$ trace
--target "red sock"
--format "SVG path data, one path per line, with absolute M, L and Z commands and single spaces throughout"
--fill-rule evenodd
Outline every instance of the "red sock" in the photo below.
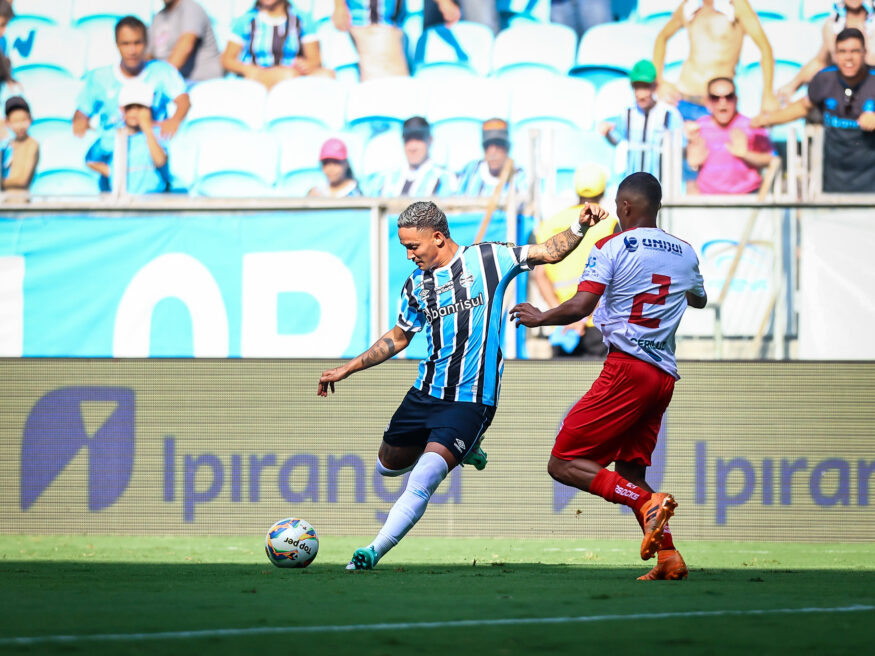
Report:
M 672 535 L 668 523 L 666 523 L 664 529 L 662 545 L 660 550 L 673 550 L 677 548 L 674 545 Z M 643 531 L 643 518 L 636 512 L 636 518 Z
M 635 510 L 637 516 L 643 506 L 652 496 L 650 492 L 628 481 L 615 472 L 605 468 L 599 471 L 590 486 L 589 492 L 605 499 L 610 502 L 625 505 Z

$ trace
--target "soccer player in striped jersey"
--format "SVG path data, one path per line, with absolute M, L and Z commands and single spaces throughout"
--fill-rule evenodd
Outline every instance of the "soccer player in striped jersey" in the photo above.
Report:
M 655 492 L 645 481 L 646 468 L 650 465 L 662 417 L 670 401 L 677 376 L 674 336 L 687 305 L 702 309 L 707 301 L 696 253 L 690 245 L 656 227 L 662 194 L 658 180 L 648 173 L 640 172 L 628 176 L 619 186 L 616 199 L 617 213 L 623 231 L 599 240 L 591 252 L 575 296 L 545 313 L 524 302 L 509 311 L 519 326 L 565 325 L 593 314 L 609 352 L 601 374 L 590 389 L 563 419 L 547 469 L 555 480 L 633 509 L 644 533 L 640 554 L 645 561 L 658 552 L 657 566 L 638 580 L 686 579 L 688 570 L 673 542 L 667 523 L 677 505 L 671 494 Z M 614 461 L 614 472 L 605 468 Z
M 369 546 L 356 550 L 347 569 L 372 569 L 383 555 L 398 543 L 423 514 L 431 496 L 452 468 L 464 462 L 482 470 L 486 457 L 478 446 L 494 415 L 499 392 L 503 361 L 500 345 L 505 315 L 502 310 L 503 295 L 511 278 L 535 265 L 559 262 L 579 244 L 585 231 L 608 214 L 596 204 L 586 206 L 568 229 L 540 244 L 521 246 L 489 242 L 462 247 L 452 240 L 445 214 L 432 202 L 415 202 L 402 212 L 398 220 L 398 236 L 409 257 L 417 267 L 403 285 L 400 310 L 396 325 L 365 352 L 341 366 L 322 373 L 316 393 L 324 397 L 334 390 L 335 384 L 355 372 L 380 364 L 405 348 L 415 333 L 425 330 L 430 355 L 420 363 L 419 376 L 390 421 L 384 433 L 375 468 L 382 476 L 398 476 L 411 471 L 406 489 L 393 506 L 381 530 Z

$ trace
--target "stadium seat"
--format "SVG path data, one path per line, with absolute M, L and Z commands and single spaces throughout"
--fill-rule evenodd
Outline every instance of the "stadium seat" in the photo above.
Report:
M 591 28 L 582 36 L 578 49 L 576 61 L 571 71 L 572 76 L 585 78 L 597 86 L 618 77 L 626 76 L 637 61 L 652 58 L 654 41 L 659 29 L 649 25 L 640 25 L 629 22 L 601 24 Z M 670 43 L 679 40 L 673 38 Z M 687 41 L 684 35 L 682 41 Z
M 47 26 L 31 32 L 27 35 L 28 48 L 11 48 L 10 57 L 13 68 L 13 77 L 26 87 L 43 84 L 49 84 L 60 78 L 71 79 L 80 79 L 85 69 L 85 42 L 83 36 L 70 28 Z M 14 43 L 20 36 L 10 30 L 6 38 L 9 43 Z
M 361 176 L 364 181 L 375 174 L 392 171 L 403 165 L 405 160 L 402 140 L 399 133 L 394 132 L 384 132 L 371 137 L 365 144 L 362 156 Z
M 280 139 L 279 171 L 276 187 L 276 192 L 281 195 L 295 196 L 300 197 L 305 196 L 312 186 L 325 183 L 319 160 L 319 153 L 322 145 L 329 136 L 334 136 L 328 130 L 311 129 L 310 134 L 306 136 L 301 135 L 293 140 L 284 138 Z M 349 142 L 348 138 L 340 137 Z
M 628 107 L 634 102 L 634 95 L 628 78 L 619 78 L 606 83 L 597 91 L 595 105 L 595 119 L 596 123 L 619 116 Z
M 327 129 L 340 129 L 344 126 L 347 91 L 343 84 L 333 79 L 323 78 L 304 77 L 281 82 L 268 93 L 265 109 L 265 120 L 267 128 L 273 134 L 305 132 L 315 126 Z
M 260 130 L 264 123 L 264 113 L 267 95 L 266 88 L 259 83 L 245 79 L 230 78 L 205 81 L 195 85 L 189 92 L 192 105 L 183 128 L 189 132 L 196 132 L 203 129 L 207 129 L 213 132 L 219 127 L 227 131 L 239 131 Z
M 135 16 L 144 22 L 147 26 L 151 23 L 152 11 L 151 0 L 73 0 L 72 11 L 72 25 L 88 39 L 105 37 L 106 33 L 113 33 L 115 25 L 120 18 L 129 15 Z
M 40 143 L 40 156 L 31 192 L 35 195 L 86 195 L 99 193 L 98 181 L 99 176 L 85 166 L 85 155 L 98 136 L 90 131 L 84 138 L 75 137 L 71 131 L 54 133 Z
M 366 137 L 387 130 L 399 132 L 403 122 L 412 116 L 423 114 L 424 108 L 420 83 L 416 79 L 401 77 L 388 77 L 364 82 L 350 89 L 347 105 L 347 123 L 352 129 Z
M 334 70 L 338 80 L 348 85 L 358 84 L 359 78 L 358 64 L 359 60 L 358 52 L 349 33 L 337 30 L 329 20 L 318 27 L 317 34 L 319 38 L 322 63 L 323 67 Z
M 233 12 L 232 3 L 228 0 L 198 0 L 198 4 L 204 9 L 213 25 L 230 25 L 236 17 Z M 163 7 L 163 0 L 158 0 L 152 8 L 155 13 Z
M 14 5 L 15 15 L 9 25 L 10 28 L 20 22 L 27 22 L 29 26 L 41 24 L 65 27 L 70 25 L 72 12 L 72 0 L 15 0 Z
M 170 176 L 170 191 L 176 193 L 187 193 L 193 189 L 196 175 L 200 141 L 196 135 L 192 135 L 185 132 L 181 132 L 172 138 L 168 144 L 168 165 Z
M 519 67 L 535 67 L 565 76 L 574 63 L 577 40 L 575 31 L 564 25 L 548 23 L 529 23 L 516 25 L 500 32 L 494 40 L 492 64 L 494 75 L 501 76 L 511 73 Z
M 404 34 L 404 45 L 408 63 L 414 75 L 413 63 L 416 51 L 416 47 L 423 32 L 423 16 L 421 12 L 406 16 L 402 25 L 402 30 Z
M 820 45 L 820 30 L 816 25 L 803 21 L 769 21 L 763 24 L 765 32 L 770 42 L 775 62 L 774 79 L 773 87 L 778 88 L 791 80 L 803 65 L 816 55 Z M 760 81 L 759 89 L 762 89 L 760 63 L 761 53 L 750 39 L 746 39 L 742 49 L 738 71 L 738 76 L 747 75 L 757 76 Z M 749 99 L 739 99 L 743 102 Z
M 566 134 L 560 139 L 555 139 L 552 145 L 553 151 L 553 162 L 552 169 L 556 172 L 557 192 L 573 188 L 573 179 L 575 170 L 583 163 L 596 163 L 602 165 L 611 173 L 614 169 L 615 150 L 601 135 L 593 131 L 576 131 Z
M 477 23 L 461 21 L 450 27 L 442 25 L 426 29 L 419 39 L 414 53 L 413 64 L 417 76 L 422 76 L 427 69 L 445 67 L 459 68 L 485 77 L 490 71 L 494 36 L 487 26 Z
M 556 77 L 543 79 L 525 86 L 517 85 L 511 88 L 511 101 L 510 106 L 512 127 L 516 130 L 526 127 L 566 126 L 586 130 L 592 127 L 594 117 L 593 110 L 595 99 L 595 90 L 593 85 L 584 80 L 570 78 Z
M 548 23 L 550 20 L 550 0 L 497 0 L 497 4 L 502 24 L 507 27 L 520 25 L 526 22 L 531 22 Z
M 68 134 L 72 133 L 71 120 L 76 108 L 76 98 L 83 85 L 81 81 L 70 78 L 58 78 L 49 85 L 30 85 L 25 90 L 25 97 L 30 105 L 33 123 L 28 133 L 40 142 L 44 142 L 57 132 Z
M 273 188 L 277 174 L 277 145 L 274 138 L 269 135 L 257 133 L 233 133 L 218 139 L 201 141 L 197 158 L 195 190 L 198 195 L 213 197 L 261 197 L 273 195 Z
M 795 20 L 799 18 L 800 14 L 800 0 L 752 0 L 751 5 L 761 21 L 790 20 Z
M 638 0 L 637 7 L 637 16 L 639 22 L 655 25 L 660 29 L 668 20 L 672 14 L 680 5 L 680 0 Z
M 100 36 L 94 35 L 88 39 L 86 47 L 86 59 L 85 70 L 90 71 L 102 67 L 111 65 L 113 66 L 118 65 L 120 58 L 120 54 L 114 38 L 114 33 L 108 33 Z
M 424 0 L 407 0 L 405 4 L 406 4 L 406 10 L 408 14 L 422 14 L 424 10 Z
M 801 18 L 810 22 L 819 23 L 832 15 L 834 4 L 834 0 L 803 0 L 801 12 Z

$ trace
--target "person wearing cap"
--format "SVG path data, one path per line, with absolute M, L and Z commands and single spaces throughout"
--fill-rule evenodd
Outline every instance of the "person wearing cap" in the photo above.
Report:
M 29 105 L 23 97 L 15 96 L 8 99 L 5 104 L 5 123 L 8 134 L 6 138 L 0 141 L 0 158 L 2 158 L 2 178 L 0 178 L 0 187 L 4 192 L 15 191 L 26 191 L 30 187 L 39 158 L 39 143 L 27 133 L 32 122 Z
M 560 262 L 535 268 L 532 275 L 535 284 L 545 303 L 552 309 L 576 295 L 579 282 L 593 246 L 597 241 L 619 231 L 619 221 L 613 214 L 584 231 L 582 244 Z M 588 203 L 600 204 L 606 188 L 608 174 L 605 168 L 595 163 L 585 163 L 577 168 L 574 177 L 575 190 L 578 195 L 578 204 L 561 211 L 549 219 L 540 223 L 534 231 L 535 241 L 540 242 L 562 232 L 573 219 L 579 216 Z M 550 338 L 554 357 L 584 357 L 603 358 L 607 352 L 600 333 L 591 316 L 568 326 L 555 328 Z
M 118 101 L 124 118 L 124 127 L 107 130 L 97 139 L 86 154 L 86 165 L 109 180 L 109 188 L 114 191 L 121 191 L 133 195 L 167 192 L 170 179 L 166 143 L 162 137 L 158 126 L 153 123 L 153 101 L 154 89 L 143 80 L 130 80 L 119 91 Z
M 667 103 L 657 100 L 655 95 L 657 74 L 654 65 L 649 60 L 640 60 L 632 67 L 629 80 L 634 94 L 635 102 L 625 109 L 620 116 L 601 123 L 598 127 L 599 132 L 614 146 L 624 143 L 627 147 L 626 176 L 636 172 L 647 172 L 661 180 L 662 153 L 664 136 L 669 132 L 683 129 L 683 121 L 677 109 Z
M 507 122 L 501 119 L 494 118 L 483 122 L 482 134 L 483 158 L 469 163 L 459 174 L 459 186 L 457 194 L 461 196 L 490 196 L 498 184 L 501 173 L 509 157 L 510 142 Z M 526 177 L 521 168 L 514 167 L 512 183 L 521 201 L 527 192 Z M 507 193 L 511 183 L 506 182 L 502 193 Z
M 429 151 L 432 141 L 430 126 L 426 119 L 420 116 L 414 116 L 404 122 L 402 132 L 406 162 L 398 170 L 377 176 L 374 188 L 377 196 L 388 197 L 428 197 L 453 195 L 457 187 L 457 180 L 453 173 L 434 163 L 429 156 Z
M 127 81 L 138 80 L 148 83 L 154 90 L 151 108 L 153 117 L 160 127 L 163 135 L 169 138 L 176 134 L 191 105 L 185 81 L 173 65 L 161 60 L 146 61 L 147 28 L 144 23 L 134 16 L 125 16 L 116 23 L 115 34 L 116 44 L 120 53 L 120 63 L 95 69 L 85 75 L 83 87 L 76 100 L 76 109 L 72 121 L 74 135 L 81 137 L 86 134 L 91 120 L 96 117 L 99 131 L 125 125 L 123 117 L 119 111 L 119 94 L 122 87 Z M 171 116 L 170 109 L 171 104 L 175 105 L 175 111 Z
M 308 193 L 310 197 L 342 198 L 362 196 L 362 193 L 352 171 L 348 158 L 347 146 L 339 138 L 330 138 L 322 146 L 319 157 L 322 170 L 328 184 L 312 187 Z

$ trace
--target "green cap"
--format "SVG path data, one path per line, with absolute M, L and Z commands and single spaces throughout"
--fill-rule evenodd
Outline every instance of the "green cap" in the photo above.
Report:
M 656 79 L 656 69 L 650 60 L 642 59 L 635 64 L 631 70 L 629 78 L 630 78 L 630 83 L 641 83 L 652 84 Z

